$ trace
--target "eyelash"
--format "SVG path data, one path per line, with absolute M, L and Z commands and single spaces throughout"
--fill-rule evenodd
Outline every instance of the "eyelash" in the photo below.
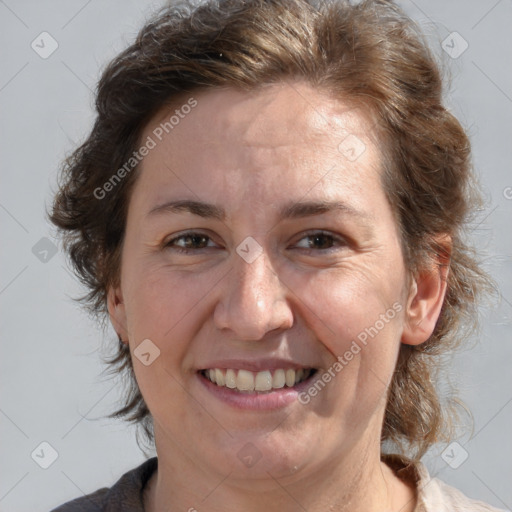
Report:
M 176 241 L 188 238 L 200 237 L 206 239 L 207 243 L 213 239 L 207 235 L 199 232 L 189 231 L 175 237 L 164 244 L 164 248 L 169 248 L 181 254 L 189 254 L 189 253 L 208 248 L 207 246 L 199 249 L 189 248 L 185 248 L 173 245 Z M 314 230 L 304 234 L 304 236 L 298 241 L 301 241 L 306 238 L 311 238 L 320 236 L 330 238 L 333 244 L 338 243 L 340 247 L 347 246 L 347 241 L 343 238 L 321 230 Z M 326 249 L 299 248 L 303 251 L 310 253 L 311 251 L 316 252 L 320 251 L 323 252 L 329 252 L 336 249 L 336 247 L 330 247 Z

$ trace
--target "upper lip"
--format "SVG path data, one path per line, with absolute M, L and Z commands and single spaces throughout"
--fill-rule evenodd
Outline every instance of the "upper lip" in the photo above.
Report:
M 256 372 L 267 370 L 282 369 L 298 369 L 317 368 L 316 366 L 286 359 L 274 358 L 262 358 L 253 360 L 243 359 L 225 359 L 212 361 L 205 364 L 198 368 L 199 371 L 207 369 L 238 369 Z

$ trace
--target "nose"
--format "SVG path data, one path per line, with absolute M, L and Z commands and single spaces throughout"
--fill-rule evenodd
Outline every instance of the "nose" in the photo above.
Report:
M 218 329 L 229 330 L 239 339 L 248 340 L 259 340 L 264 338 L 267 333 L 281 329 L 289 329 L 293 324 L 293 312 L 286 300 L 287 289 L 271 266 L 264 251 L 257 259 L 249 263 L 235 253 L 234 258 L 234 272 L 230 272 L 222 290 L 220 299 L 216 305 L 214 313 L 214 323 Z

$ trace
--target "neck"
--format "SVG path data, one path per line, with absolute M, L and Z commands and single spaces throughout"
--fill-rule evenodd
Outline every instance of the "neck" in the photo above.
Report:
M 225 512 L 244 510 L 248 512 L 295 512 L 300 509 L 310 512 L 330 511 L 345 512 L 380 512 L 384 510 L 399 510 L 403 512 L 410 512 L 414 510 L 416 498 L 414 489 L 397 478 L 391 469 L 380 460 L 380 442 L 375 449 L 356 446 L 340 460 L 339 456 L 323 464 L 321 468 L 305 468 L 290 477 L 276 479 L 268 471 L 268 477 L 256 480 L 240 480 L 235 471 L 223 475 L 193 461 L 176 445 L 165 436 L 163 445 L 157 442 L 158 469 L 152 476 L 145 490 L 145 510 L 151 512 L 166 510 Z

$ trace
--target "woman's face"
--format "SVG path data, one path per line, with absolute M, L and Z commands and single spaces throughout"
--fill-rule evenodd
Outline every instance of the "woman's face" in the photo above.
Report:
M 372 128 L 360 112 L 301 83 L 272 85 L 251 94 L 229 89 L 202 91 L 157 114 L 146 128 L 140 140 L 149 147 L 130 200 L 122 257 L 121 286 L 109 295 L 109 309 L 116 329 L 129 341 L 137 382 L 154 419 L 157 449 L 168 449 L 206 470 L 224 475 L 233 470 L 239 478 L 312 472 L 321 465 L 368 446 L 379 446 L 386 395 L 406 322 L 408 289 L 398 230 L 381 184 L 381 159 Z M 300 378 L 316 370 L 312 376 L 297 385 L 291 384 Z M 213 384 L 207 377 L 210 369 L 219 381 Z

